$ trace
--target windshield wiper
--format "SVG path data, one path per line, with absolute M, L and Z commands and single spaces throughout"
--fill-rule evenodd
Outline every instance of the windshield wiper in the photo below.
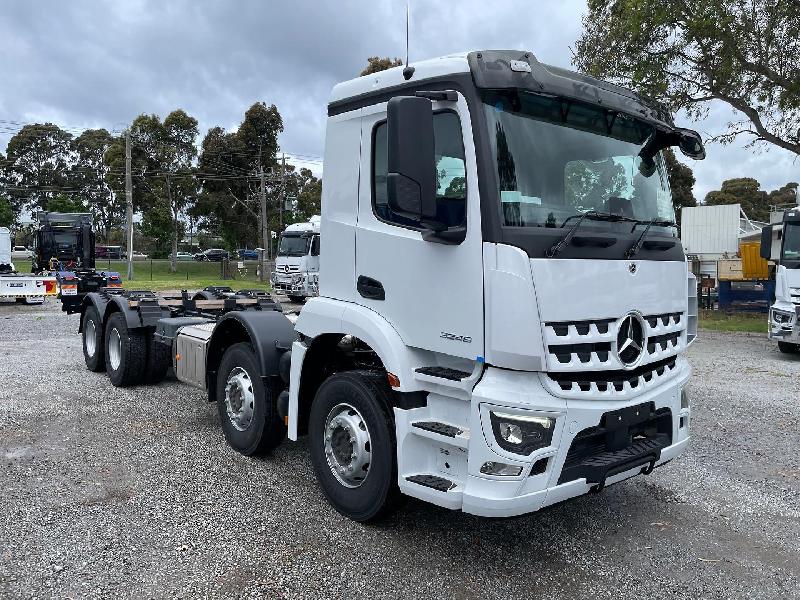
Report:
M 629 259 L 636 255 L 640 250 L 644 242 L 644 240 L 649 230 L 653 226 L 660 226 L 665 227 L 676 226 L 676 223 L 672 221 L 658 218 L 654 218 L 649 221 L 637 221 L 637 225 L 646 223 L 646 226 L 642 233 L 634 244 L 626 251 L 624 255 L 626 259 Z M 635 230 L 636 224 L 633 229 Z
M 572 219 L 578 219 L 563 238 L 548 249 L 544 255 L 548 258 L 553 258 L 568 244 L 584 220 L 588 218 L 593 220 L 614 222 L 625 221 L 640 223 L 636 219 L 622 215 L 592 211 L 569 216 L 562 224 L 562 228 Z

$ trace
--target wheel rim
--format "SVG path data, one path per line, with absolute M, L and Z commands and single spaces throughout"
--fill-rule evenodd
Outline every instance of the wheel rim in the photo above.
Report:
M 324 434 L 324 448 L 327 461 L 332 473 L 341 484 L 349 488 L 356 488 L 363 484 L 368 474 L 371 460 L 371 440 L 369 430 L 361 414 L 351 405 L 343 403 L 334 407 L 329 413 L 326 419 Z
M 96 351 L 96 328 L 93 319 L 88 319 L 85 324 L 84 331 L 84 336 L 86 351 L 88 356 L 93 357 Z
M 240 367 L 236 367 L 229 374 L 225 390 L 225 398 L 227 413 L 232 425 L 239 431 L 243 431 L 249 428 L 253 420 L 255 398 L 252 381 L 247 371 Z
M 109 361 L 112 369 L 117 371 L 121 363 L 121 338 L 118 330 L 115 328 L 111 330 L 109 337 L 108 344 Z

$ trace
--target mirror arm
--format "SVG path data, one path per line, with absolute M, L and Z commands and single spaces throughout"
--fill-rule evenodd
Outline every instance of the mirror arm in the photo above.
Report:
M 465 241 L 467 229 L 466 226 L 456 226 L 454 227 L 450 227 L 440 230 L 424 230 L 422 233 L 422 240 L 430 242 L 448 245 L 458 245 Z

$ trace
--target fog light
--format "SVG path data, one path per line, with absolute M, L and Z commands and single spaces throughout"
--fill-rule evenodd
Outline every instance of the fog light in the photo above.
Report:
M 522 466 L 510 465 L 498 462 L 485 462 L 481 467 L 480 472 L 483 474 L 498 476 L 510 476 L 512 477 L 521 475 L 522 470 Z
M 774 322 L 779 325 L 786 325 L 790 324 L 792 320 L 792 316 L 790 313 L 786 313 L 778 311 L 773 311 L 772 316 Z
M 549 446 L 552 440 L 555 419 L 543 416 L 501 413 L 490 411 L 490 416 L 493 433 L 498 445 L 505 450 L 518 454 L 527 455 L 537 449 Z
M 688 392 L 685 387 L 681 391 L 681 408 L 684 409 L 688 409 L 690 404 L 689 396 Z

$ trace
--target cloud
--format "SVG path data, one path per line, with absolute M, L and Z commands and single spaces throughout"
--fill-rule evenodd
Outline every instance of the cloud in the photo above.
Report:
M 212 126 L 237 127 L 246 109 L 257 100 L 277 104 L 286 125 L 280 142 L 285 151 L 314 159 L 323 153 L 327 98 L 334 83 L 357 75 L 370 55 L 405 56 L 405 4 L 401 2 L 317 1 L 305 0 L 283 3 L 259 1 L 132 0 L 102 3 L 91 0 L 32 2 L 6 2 L 0 28 L 3 60 L 0 64 L 0 119 L 21 122 L 51 121 L 74 128 L 97 127 L 120 130 L 141 112 L 164 116 L 179 106 L 197 118 L 203 132 Z M 463 0 L 458 3 L 411 0 L 410 58 L 416 60 L 476 48 L 526 48 L 545 62 L 569 67 L 571 45 L 579 35 L 586 0 L 494 2 Z M 709 148 L 709 158 L 701 163 L 687 161 L 696 173 L 698 198 L 728 178 L 747 174 L 758 178 L 767 190 L 799 177 L 791 154 L 777 150 L 759 154 L 737 145 Z M 706 124 L 688 124 L 700 130 L 719 131 L 727 118 L 720 108 Z M 9 139 L 0 126 L 0 149 Z

